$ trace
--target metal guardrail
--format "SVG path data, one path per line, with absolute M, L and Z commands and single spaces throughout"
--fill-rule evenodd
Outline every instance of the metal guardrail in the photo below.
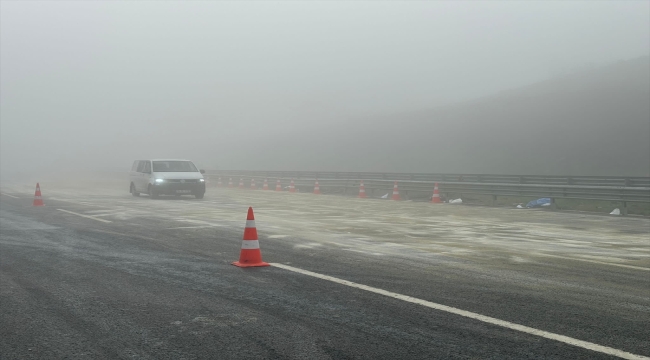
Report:
M 315 179 L 351 179 L 405 181 L 456 182 L 490 183 L 509 184 L 533 184 L 556 185 L 597 186 L 643 187 L 650 187 L 650 177 L 626 177 L 604 176 L 554 176 L 532 175 L 507 175 L 485 174 L 444 174 L 422 173 L 390 173 L 368 172 L 323 172 L 301 171 L 274 171 L 214 170 L 207 174 L 226 176 L 234 176 L 274 178 Z
M 407 180 L 395 179 L 387 180 L 362 177 L 339 179 L 341 178 L 318 178 L 321 190 L 325 193 L 348 195 L 357 195 L 360 181 L 364 181 L 366 191 L 370 197 L 378 197 L 392 191 L 394 182 L 398 180 L 400 195 L 407 199 L 429 199 L 432 194 L 434 183 L 438 182 L 442 196 L 484 195 L 490 197 L 493 205 L 499 196 L 538 198 L 544 197 L 552 199 L 552 209 L 556 198 L 612 201 L 621 202 L 622 214 L 627 215 L 627 202 L 650 202 L 650 186 L 622 186 L 526 183 L 451 181 L 429 180 Z M 206 174 L 210 179 L 211 185 L 216 185 L 216 178 L 221 177 L 223 186 L 227 186 L 228 182 L 232 177 L 233 186 L 237 187 L 241 179 L 245 179 L 244 188 L 250 188 L 250 180 L 255 179 L 257 187 L 261 188 L 264 180 L 268 179 L 270 190 L 275 189 L 277 179 L 281 180 L 282 187 L 286 189 L 292 179 L 300 192 L 312 192 L 316 177 L 306 177 L 316 173 L 231 171 L 211 171 Z M 648 179 L 646 178 L 617 178 L 620 179 Z M 495 176 L 489 179 L 493 181 L 499 178 Z M 301 176 L 280 176 L 289 174 Z M 322 175 L 328 173 L 318 173 Z

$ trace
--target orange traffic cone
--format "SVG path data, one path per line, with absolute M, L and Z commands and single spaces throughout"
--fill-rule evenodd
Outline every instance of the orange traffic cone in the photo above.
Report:
M 321 194 L 320 189 L 319 183 L 317 179 L 316 178 L 315 185 L 313 193 L 316 194 Z
M 290 184 L 289 191 L 291 193 L 295 193 L 296 191 L 294 180 L 292 179 Z
M 223 185 L 221 177 L 219 177 L 218 180 L 217 186 L 220 187 L 224 186 Z
M 231 188 L 233 187 L 233 183 L 232 178 L 229 178 L 229 180 L 228 187 Z
M 269 190 L 268 181 L 269 180 L 265 179 L 264 182 L 262 190 Z
M 44 202 L 43 202 L 39 183 L 37 183 L 33 202 L 33 206 L 44 206 Z
M 253 179 L 251 179 L 251 189 L 253 190 L 257 190 L 256 183 L 255 185 L 255 180 Z
M 244 187 L 244 183 L 243 178 L 240 178 L 240 180 L 238 188 L 243 189 Z
M 365 188 L 363 180 L 361 180 L 360 184 L 359 193 L 358 197 L 360 198 L 364 198 L 368 197 L 366 195 Z
M 441 201 L 439 193 L 438 183 L 436 182 L 434 185 L 433 195 L 432 198 L 431 202 L 434 203 L 441 203 Z
M 240 267 L 256 267 L 269 266 L 269 264 L 262 261 L 262 257 L 260 248 L 258 238 L 253 211 L 254 210 L 249 206 L 243 238 L 239 261 L 231 263 L 234 265 Z
M 392 197 L 391 199 L 394 200 L 399 201 L 400 199 L 400 197 L 398 187 L 398 182 L 396 181 L 395 180 L 394 185 Z
M 277 179 L 275 191 L 282 191 L 281 180 L 279 179 Z

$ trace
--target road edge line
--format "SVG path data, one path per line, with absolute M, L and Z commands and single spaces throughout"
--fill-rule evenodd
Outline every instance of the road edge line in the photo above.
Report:
M 321 274 L 279 263 L 272 263 L 269 265 L 290 271 L 363 290 L 393 298 L 423 306 L 491 324 L 556 341 L 562 342 L 570 345 L 630 360 L 650 360 L 650 357 L 634 354 L 617 349 L 545 331 L 490 317 L 448 306 L 424 300 L 353 282 Z

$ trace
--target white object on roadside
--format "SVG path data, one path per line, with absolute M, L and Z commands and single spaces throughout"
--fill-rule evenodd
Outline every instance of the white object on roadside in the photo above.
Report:
M 460 199 L 457 199 L 449 200 L 449 203 L 452 204 L 458 204 L 462 203 L 462 199 L 458 198 Z
M 615 208 L 610 214 L 611 215 L 620 215 L 621 213 L 619 208 Z
M 542 207 L 549 206 L 552 204 L 550 203 L 545 203 L 541 204 Z
M 387 199 L 389 195 L 389 193 L 386 194 L 380 198 L 384 199 Z
M 517 208 L 521 209 L 524 208 L 520 203 L 518 206 L 517 204 Z

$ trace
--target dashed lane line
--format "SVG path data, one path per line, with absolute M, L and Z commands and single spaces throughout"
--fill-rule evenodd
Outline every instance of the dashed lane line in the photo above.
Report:
M 617 349 L 549 332 L 490 317 L 448 306 L 400 294 L 377 288 L 309 271 L 278 263 L 272 263 L 271 265 L 279 268 L 309 276 L 325 280 L 374 293 L 397 299 L 415 304 L 461 316 L 486 323 L 537 336 L 561 342 L 574 346 L 601 353 L 616 356 L 624 359 L 643 360 L 650 360 L 650 357 L 634 354 Z
M 59 211 L 65 212 L 71 214 L 86 218 L 91 219 L 102 222 L 107 223 L 111 223 L 112 221 L 101 219 L 95 217 L 82 214 L 62 209 L 56 209 Z
M 0 193 L 2 195 L 3 195 L 13 198 L 18 199 L 20 198 L 12 195 L 10 195 L 6 193 Z

